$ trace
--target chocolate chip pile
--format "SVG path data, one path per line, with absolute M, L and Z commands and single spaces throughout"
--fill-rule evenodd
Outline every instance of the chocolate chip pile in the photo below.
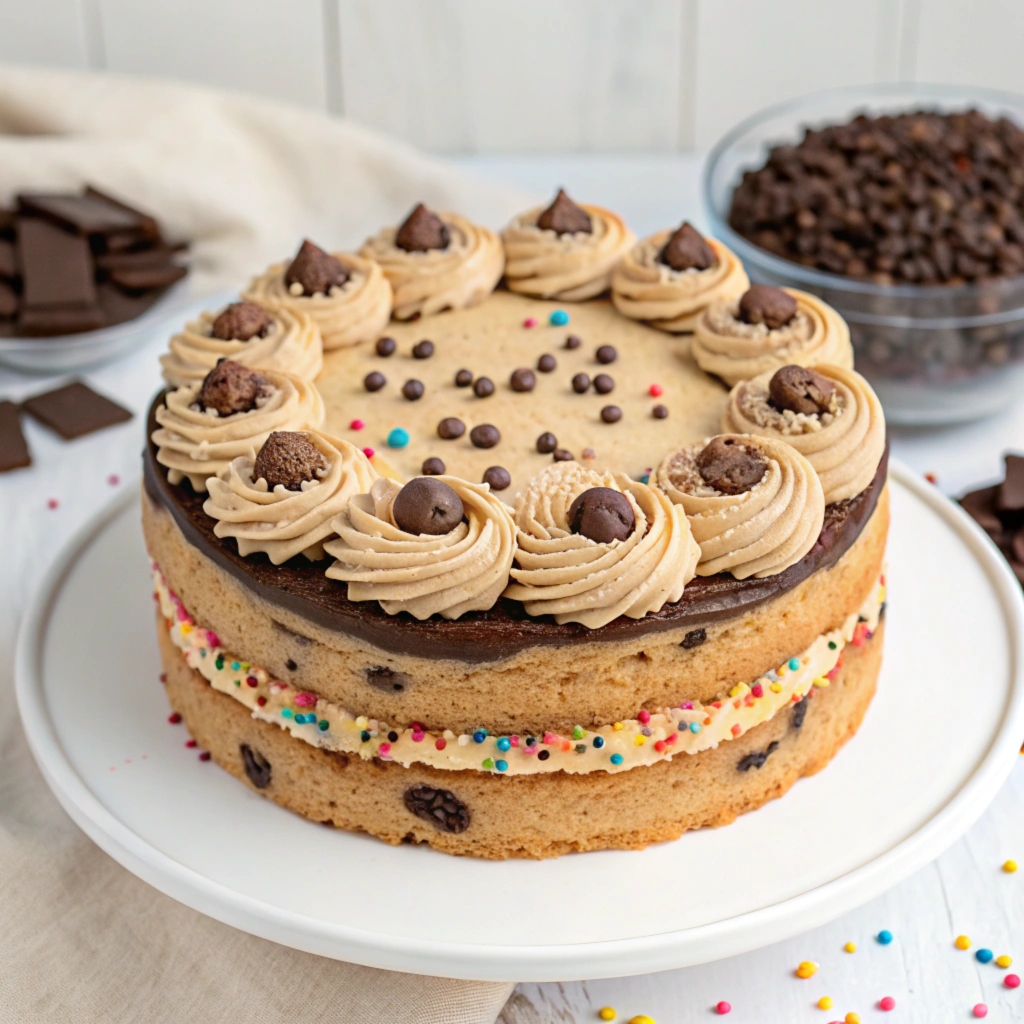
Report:
M 989 535 L 1009 562 L 1018 580 L 1024 585 L 1024 456 L 1009 454 L 1005 456 L 1006 475 L 1002 483 L 970 492 L 960 499 L 960 504 Z
M 763 168 L 745 173 L 733 196 L 728 222 L 738 233 L 769 252 L 816 269 L 884 284 L 957 284 L 1024 274 L 1024 130 L 1006 118 L 992 119 L 974 109 L 946 115 L 923 110 L 894 116 L 859 116 L 846 124 L 806 131 L 800 144 L 773 147 Z

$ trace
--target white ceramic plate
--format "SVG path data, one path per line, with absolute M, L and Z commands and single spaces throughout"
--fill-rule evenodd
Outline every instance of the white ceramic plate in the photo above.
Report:
M 17 658 L 18 699 L 29 741 L 46 779 L 69 814 L 107 853 L 171 897 L 237 927 L 306 951 L 384 968 L 472 979 L 562 980 L 652 972 L 730 956 L 807 930 L 871 899 L 938 855 L 980 815 L 1013 765 L 1024 730 L 1024 604 L 1019 586 L 986 537 L 950 502 L 898 465 L 892 472 L 893 505 L 885 661 L 879 691 L 861 730 L 824 772 L 798 783 L 787 796 L 725 828 L 703 831 L 639 852 L 599 852 L 540 862 L 490 862 L 444 856 L 426 848 L 396 847 L 310 823 L 259 797 L 184 746 L 185 731 L 167 724 L 137 502 L 121 499 L 76 538 L 43 581 L 25 617 Z

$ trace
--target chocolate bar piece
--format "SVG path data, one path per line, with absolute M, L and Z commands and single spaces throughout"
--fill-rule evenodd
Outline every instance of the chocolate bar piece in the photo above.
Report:
M 55 390 L 31 397 L 23 402 L 22 408 L 37 420 L 67 439 L 73 439 L 131 419 L 133 414 L 127 409 L 97 393 L 82 382 L 76 381 Z
M 10 401 L 0 401 L 0 473 L 31 465 L 31 456 L 21 428 L 19 411 L 17 405 Z
M 18 275 L 18 270 L 14 243 L 0 237 L 0 279 L 4 279 L 8 281 L 13 281 L 17 279 Z
M 172 265 L 115 269 L 110 272 L 110 280 L 127 291 L 133 292 L 165 288 L 183 278 L 187 272 L 185 268 Z
M 0 320 L 5 319 L 12 319 L 16 314 L 18 307 L 17 296 L 12 286 L 6 282 L 0 279 Z
M 102 312 L 99 306 L 76 305 L 78 306 L 22 307 L 17 320 L 20 335 L 34 337 L 46 337 L 80 333 L 100 329 L 105 323 Z
M 84 193 L 85 197 L 105 203 L 109 206 L 117 209 L 137 219 L 137 228 L 144 234 L 153 238 L 160 238 L 160 229 L 156 218 L 92 186 L 87 186 Z
M 103 314 L 104 323 L 109 326 L 119 324 L 136 318 L 150 308 L 162 295 L 163 291 L 150 291 L 134 294 L 127 293 L 120 288 L 108 282 L 101 282 L 98 287 L 100 308 Z
M 4 207 L 0 206 L 0 237 L 6 238 L 10 240 L 14 239 L 14 231 L 16 212 L 13 208 Z
M 1008 454 L 1005 457 L 1005 479 L 999 487 L 997 499 L 997 506 L 1000 511 L 1011 512 L 1019 512 L 1024 510 L 1024 456 Z
M 104 195 L 87 193 L 83 195 L 26 193 L 18 196 L 19 209 L 22 213 L 39 216 L 55 223 L 65 229 L 81 235 L 106 234 L 129 230 L 140 231 L 143 225 L 142 215 L 109 201 Z
M 96 306 L 96 293 L 91 255 L 86 239 L 68 232 L 43 219 L 32 217 L 19 217 L 17 221 L 18 256 L 23 279 L 23 302 L 28 307 L 69 306 Z

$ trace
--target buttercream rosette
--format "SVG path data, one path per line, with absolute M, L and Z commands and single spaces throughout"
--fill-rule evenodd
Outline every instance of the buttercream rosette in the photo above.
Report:
M 274 264 L 252 279 L 243 296 L 269 307 L 290 310 L 295 314 L 307 316 L 319 327 L 325 351 L 348 347 L 376 339 L 390 321 L 392 307 L 392 294 L 390 285 L 381 268 L 373 260 L 348 253 L 331 253 L 350 273 L 343 285 L 331 287 L 328 293 L 304 294 L 300 284 L 287 285 L 284 280 L 291 261 Z
M 682 509 L 672 504 L 664 494 L 623 474 L 599 473 L 568 461 L 553 464 L 535 477 L 517 501 L 515 515 L 517 534 L 516 560 L 505 596 L 522 602 L 529 615 L 551 614 L 559 624 L 575 622 L 596 629 L 623 615 L 637 619 L 681 598 L 685 584 L 693 578 L 700 552 Z M 570 531 L 569 508 L 581 493 L 599 486 L 622 492 L 632 509 L 636 524 L 627 539 L 602 543 Z
M 272 320 L 265 336 L 254 336 L 246 342 L 238 339 L 222 340 L 212 335 L 213 325 L 221 311 L 206 311 L 169 340 L 169 352 L 160 357 L 164 379 L 174 389 L 202 381 L 221 359 L 229 359 L 251 368 L 270 369 L 286 372 L 307 381 L 315 379 L 322 367 L 322 338 L 317 326 L 306 314 L 286 309 L 272 308 L 265 303 L 258 302 L 271 313 Z
M 448 533 L 439 535 L 412 534 L 397 527 L 391 510 L 402 485 L 381 477 L 366 492 L 353 495 L 331 525 L 338 537 L 324 544 L 326 551 L 337 559 L 326 571 L 326 576 L 347 582 L 350 601 L 377 601 L 388 615 L 405 611 L 421 621 L 436 613 L 447 619 L 456 619 L 467 612 L 491 609 L 505 588 L 515 548 L 515 533 L 510 510 L 484 485 L 472 484 L 455 477 L 442 475 L 430 479 L 446 483 L 461 499 L 465 518 Z
M 612 300 L 619 312 L 630 318 L 647 322 L 652 326 L 670 333 L 693 332 L 700 315 L 711 302 L 736 300 L 749 288 L 749 280 L 741 262 L 731 250 L 718 240 L 711 238 L 704 239 L 716 256 L 715 263 L 706 269 L 675 270 L 659 260 L 659 256 L 673 233 L 673 229 L 666 229 L 640 241 L 622 259 L 612 276 Z
M 315 385 L 290 374 L 266 369 L 260 371 L 269 383 L 268 389 L 257 401 L 256 408 L 226 416 L 218 415 L 215 410 L 201 408 L 197 399 L 203 382 L 194 383 L 168 393 L 154 415 L 160 427 L 152 433 L 152 440 L 157 447 L 157 461 L 168 469 L 168 481 L 177 485 L 187 478 L 195 492 L 207 491 L 207 480 L 224 471 L 232 460 L 259 449 L 272 431 L 291 431 L 319 428 L 324 423 L 325 411 L 323 401 Z
M 536 221 L 546 208 L 540 205 L 515 217 L 502 233 L 505 252 L 505 274 L 507 286 L 511 291 L 537 298 L 579 302 L 597 296 L 610 289 L 614 269 L 634 244 L 635 237 L 620 217 L 609 210 L 593 205 L 579 204 L 590 217 L 591 231 L 559 234 L 555 230 L 539 228 Z
M 396 320 L 408 320 L 418 316 L 429 316 L 448 309 L 460 309 L 476 305 L 492 293 L 501 278 L 504 268 L 504 253 L 499 239 L 494 232 L 453 212 L 443 212 L 438 215 L 448 229 L 449 241 L 445 247 L 419 251 L 407 251 L 396 244 L 397 227 L 387 227 L 366 241 L 360 250 L 362 256 L 379 264 L 394 293 L 393 314 Z
M 790 322 L 772 330 L 765 324 L 750 324 L 739 319 L 737 300 L 715 301 L 698 317 L 691 349 L 696 362 L 704 371 L 718 376 L 730 386 L 788 364 L 808 366 L 824 363 L 853 369 L 853 354 L 848 326 L 835 310 L 816 296 L 796 289 L 782 289 L 796 300 L 797 310 Z
M 213 529 L 218 538 L 235 537 L 241 556 L 262 551 L 275 566 L 301 553 L 313 562 L 324 557 L 323 542 L 333 534 L 331 520 L 344 509 L 353 494 L 367 492 L 378 475 L 363 452 L 348 442 L 311 429 L 304 434 L 323 456 L 326 468 L 296 491 L 279 485 L 270 490 L 265 479 L 253 480 L 254 451 L 234 459 L 220 475 L 207 481 L 209 496 L 203 506 L 205 513 L 217 521 Z
M 812 368 L 830 380 L 836 389 L 832 409 L 818 414 L 805 414 L 777 408 L 769 401 L 769 383 L 775 371 L 768 371 L 732 387 L 721 428 L 730 433 L 751 434 L 783 440 L 803 455 L 813 467 L 821 483 L 826 504 L 842 501 L 861 493 L 873 480 L 885 448 L 885 421 L 881 403 L 866 380 L 854 370 L 830 365 L 817 365 Z
M 703 577 L 729 571 L 737 580 L 777 575 L 809 553 L 820 534 L 823 523 L 825 503 L 821 484 L 809 461 L 794 448 L 780 439 L 747 435 L 719 435 L 760 453 L 768 464 L 760 480 L 741 494 L 726 494 L 705 483 L 695 461 L 710 439 L 688 446 L 668 455 L 657 470 L 657 487 L 684 510 L 701 552 L 696 574 Z

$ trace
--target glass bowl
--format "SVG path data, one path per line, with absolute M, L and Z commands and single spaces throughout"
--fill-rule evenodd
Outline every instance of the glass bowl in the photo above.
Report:
M 799 142 L 805 128 L 845 123 L 858 113 L 889 114 L 925 109 L 946 112 L 974 107 L 991 116 L 1005 116 L 1024 127 L 1024 97 L 981 89 L 917 84 L 894 84 L 828 90 L 769 108 L 745 120 L 722 138 L 709 154 L 704 171 L 704 196 L 712 232 L 739 256 L 753 282 L 799 288 L 816 294 L 838 310 L 850 326 L 857 368 L 872 382 L 891 422 L 914 425 L 942 424 L 975 419 L 993 413 L 1024 393 L 1024 276 L 951 286 L 882 285 L 809 268 L 767 252 L 732 230 L 728 221 L 733 191 L 745 171 L 762 167 L 772 146 Z

